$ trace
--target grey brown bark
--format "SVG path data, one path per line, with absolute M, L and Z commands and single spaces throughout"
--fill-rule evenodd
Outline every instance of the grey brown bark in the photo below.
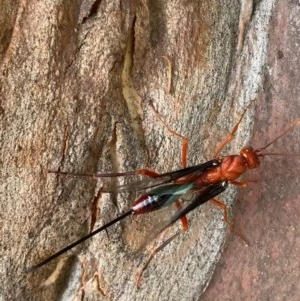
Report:
M 207 285 L 220 256 L 226 232 L 221 212 L 208 205 L 189 216 L 190 229 L 155 258 L 145 273 L 141 288 L 137 290 L 135 286 L 136 274 L 147 256 L 138 247 L 145 242 L 146 231 L 155 220 L 155 216 L 129 220 L 116 226 L 106 234 L 101 234 L 69 253 L 74 257 L 52 263 L 31 274 L 25 274 L 23 269 L 38 262 L 88 232 L 91 222 L 91 203 L 98 203 L 96 226 L 103 224 L 128 208 L 134 199 L 134 194 L 102 195 L 94 201 L 100 185 L 94 180 L 55 176 L 46 172 L 50 169 L 76 172 L 125 171 L 148 166 L 159 172 L 169 171 L 180 167 L 180 141 L 169 134 L 156 117 L 150 105 L 150 100 L 172 128 L 190 139 L 189 165 L 210 159 L 214 149 L 236 121 L 240 113 L 255 95 L 261 84 L 259 75 L 264 62 L 269 19 L 273 3 L 265 4 L 263 0 L 257 7 L 250 1 L 234 1 L 23 1 L 16 2 L 4 1 L 0 12 L 1 16 L 1 101 L 0 105 L 1 131 L 1 263 L 2 300 L 196 300 Z M 242 146 L 249 137 L 253 106 L 247 111 L 247 116 L 233 145 Z M 249 25 L 253 18 L 260 30 L 257 41 L 252 40 L 252 46 L 259 45 L 259 56 L 252 58 L 248 43 Z M 234 197 L 233 188 L 221 199 L 231 205 Z
M 238 200 L 233 211 L 235 218 L 236 224 L 247 236 L 251 243 L 250 247 L 245 250 L 241 243 L 234 236 L 222 256 L 215 274 L 205 294 L 200 299 L 204 301 L 215 300 L 234 300 L 238 295 L 240 300 L 284 300 L 295 301 L 299 299 L 300 291 L 299 281 L 300 275 L 300 263 L 298 259 L 300 250 L 300 230 L 299 223 L 300 209 L 299 205 L 300 197 L 299 173 L 300 159 L 299 155 L 300 131 L 299 126 L 275 143 L 268 151 L 297 155 L 295 156 L 271 156 L 263 161 L 260 169 L 246 177 L 259 180 L 245 190 L 239 191 Z M 262 73 L 263 87 L 255 101 L 258 105 L 256 110 L 254 133 L 251 144 L 259 147 L 268 141 L 294 120 L 300 117 L 300 59 L 299 55 L 300 31 L 299 21 L 300 15 L 300 9 L 299 2 L 279 0 L 275 2 L 270 23 L 266 63 Z

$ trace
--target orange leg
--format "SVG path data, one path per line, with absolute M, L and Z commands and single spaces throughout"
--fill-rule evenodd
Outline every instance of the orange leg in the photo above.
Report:
M 224 214 L 224 221 L 228 226 L 231 232 L 238 236 L 240 238 L 248 245 L 250 245 L 247 239 L 239 232 L 234 229 L 234 226 L 232 222 L 230 220 L 229 222 L 228 214 L 228 210 L 225 204 L 221 202 L 214 198 L 209 201 L 212 203 L 222 210 Z
M 232 230 L 232 233 L 234 228 L 233 224 L 229 221 L 228 216 L 228 210 L 225 204 L 221 202 L 214 198 L 210 200 L 210 202 L 217 206 L 219 208 L 224 212 L 224 217 L 223 217 L 225 222 L 228 226 L 231 232 Z
M 149 177 L 154 178 L 160 175 L 159 174 L 159 173 L 156 172 L 152 170 L 148 169 L 140 169 L 136 171 L 136 174 L 144 176 L 148 176 Z
M 227 137 L 222 141 L 216 149 L 214 154 L 213 157 L 213 158 L 217 158 L 219 154 L 226 145 L 233 139 L 236 132 L 246 112 L 248 108 L 247 106 L 246 108 L 243 112 L 239 120 Z
M 248 183 L 256 183 L 259 181 L 257 180 L 252 179 L 252 180 L 236 181 L 234 180 L 229 182 L 232 184 L 238 187 L 242 188 L 246 188 L 248 185 Z
M 80 173 L 64 172 L 53 170 L 48 170 L 48 173 L 52 173 L 61 175 L 65 175 L 77 177 L 84 177 L 98 179 L 96 178 L 114 177 L 125 176 L 140 175 L 147 176 L 153 178 L 157 177 L 159 174 L 156 172 L 152 170 L 148 169 L 141 169 L 136 171 L 128 172 L 108 173 Z
M 181 219 L 182 227 L 182 231 L 177 232 L 169 238 L 163 242 L 159 247 L 153 248 L 148 259 L 142 268 L 137 277 L 137 287 L 141 286 L 140 285 L 141 279 L 144 272 L 147 268 L 149 264 L 154 257 L 158 252 L 162 250 L 172 241 L 183 232 L 187 230 L 188 228 L 188 222 L 186 216 L 182 216 Z M 158 111 L 155 108 L 152 102 L 150 102 L 150 106 L 151 106 L 158 119 L 162 122 L 170 134 L 175 136 L 181 139 L 182 141 L 181 161 L 183 168 L 187 168 L 187 162 L 188 144 L 189 142 L 187 137 L 181 135 L 173 130 L 160 115 Z M 174 204 L 176 204 L 176 208 L 179 210 L 181 209 L 181 205 L 179 201 L 178 201 Z M 161 235 L 163 232 L 159 234 Z M 147 170 L 148 175 L 149 175 Z
M 185 215 L 181 217 L 182 229 L 183 232 L 187 230 L 188 228 L 188 223 L 187 218 Z M 180 210 L 182 207 L 179 201 L 176 201 L 175 205 L 176 205 L 177 210 Z
M 179 235 L 184 232 L 188 229 L 188 222 L 186 216 L 183 216 L 182 218 L 181 216 L 182 230 L 177 232 L 170 237 L 166 240 L 159 246 L 155 248 L 153 248 L 150 252 L 149 258 L 147 260 L 140 271 L 137 276 L 136 283 L 137 287 L 140 287 L 142 276 L 144 272 L 147 268 L 149 265 L 149 264 L 154 257 L 158 252 L 162 250 Z M 182 207 L 179 201 L 176 201 L 176 207 L 179 211 Z M 158 234 L 161 235 L 164 231 Z
M 181 135 L 173 130 L 160 115 L 158 111 L 155 108 L 152 102 L 150 102 L 150 106 L 151 106 L 158 119 L 162 122 L 170 134 L 176 136 L 182 140 L 182 145 L 181 160 L 183 168 L 186 168 L 187 166 L 187 160 L 188 144 L 189 142 L 187 137 Z
M 242 188 L 246 188 L 248 186 L 248 182 L 250 181 L 236 181 L 234 180 L 229 182 L 234 185 Z
M 48 173 L 51 173 L 63 175 L 68 175 L 72 176 L 96 178 L 96 179 L 100 177 L 114 177 L 123 176 L 138 175 L 147 176 L 153 178 L 157 177 L 159 174 L 156 172 L 152 170 L 148 169 L 141 169 L 131 172 L 109 173 L 79 173 L 61 172 L 59 169 L 58 171 L 52 170 L 48 170 Z M 174 131 L 159 114 L 159 113 L 155 108 L 152 103 L 153 102 L 150 102 L 150 106 L 151 106 L 154 112 L 159 119 L 164 125 L 171 135 L 172 135 L 176 136 L 182 140 L 181 160 L 183 168 L 187 168 L 187 164 L 188 142 L 189 144 L 188 138 L 185 137 Z M 67 142 L 64 143 L 64 149 L 63 147 L 64 153 L 67 146 Z M 68 137 L 68 128 L 66 128 L 66 132 L 65 136 Z M 65 138 L 66 142 L 67 138 Z
M 140 271 L 137 276 L 136 281 L 136 286 L 139 288 L 141 284 L 142 275 L 149 265 L 149 264 L 154 257 L 158 252 L 162 250 L 174 239 L 181 234 L 181 231 L 178 231 L 168 239 L 163 242 L 160 246 L 155 248 L 151 250 L 150 255 L 148 259 L 145 263 Z

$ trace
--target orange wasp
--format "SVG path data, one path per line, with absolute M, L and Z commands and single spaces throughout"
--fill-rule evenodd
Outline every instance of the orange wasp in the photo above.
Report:
M 128 185 L 119 186 L 113 191 L 105 187 L 101 188 L 101 192 L 106 193 L 128 191 L 135 191 L 146 190 L 146 192 L 136 199 L 130 209 L 109 222 L 50 256 L 34 266 L 28 269 L 27 272 L 33 271 L 43 266 L 83 242 L 129 216 L 149 213 L 174 204 L 176 205 L 177 210 L 160 232 L 160 233 L 180 219 L 183 227 L 183 231 L 187 230 L 188 226 L 186 215 L 191 211 L 208 201 L 210 201 L 224 211 L 224 220 L 232 232 L 234 232 L 244 240 L 243 236 L 234 230 L 233 225 L 229 220 L 226 205 L 214 198 L 226 190 L 229 184 L 243 187 L 247 186 L 247 181 L 238 181 L 239 177 L 245 173 L 248 169 L 256 169 L 260 164 L 260 159 L 265 156 L 270 155 L 282 155 L 274 153 L 264 153 L 264 150 L 288 132 L 300 124 L 300 119 L 296 120 L 292 123 L 274 139 L 263 147 L 256 149 L 249 147 L 243 148 L 238 155 L 219 156 L 222 150 L 233 138 L 245 114 L 247 109 L 245 109 L 237 123 L 227 137 L 220 143 L 215 152 L 212 160 L 206 162 L 195 166 L 187 167 L 187 159 L 188 139 L 172 130 L 160 116 L 151 103 L 155 113 L 171 134 L 176 136 L 182 139 L 182 161 L 183 169 L 160 174 L 148 169 L 142 169 L 130 172 L 118 173 L 99 173 L 93 174 L 83 173 L 83 174 L 55 171 L 48 172 L 62 175 L 98 178 L 108 178 L 137 175 L 146 176 L 147 178 Z M 154 256 L 182 232 L 180 231 L 173 235 L 152 251 L 146 263 L 142 269 L 138 277 L 138 283 L 143 273 Z M 188 195 L 191 199 L 182 207 L 179 200 Z

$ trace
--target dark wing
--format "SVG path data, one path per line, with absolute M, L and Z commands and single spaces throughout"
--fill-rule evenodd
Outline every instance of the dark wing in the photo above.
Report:
M 167 184 L 173 182 L 178 179 L 185 176 L 190 175 L 198 176 L 210 168 L 215 167 L 220 165 L 218 160 L 214 159 L 201 164 L 174 171 L 161 174 L 153 178 L 145 178 L 141 180 L 133 181 L 135 182 L 119 185 L 115 183 L 105 183 L 102 192 L 129 192 L 143 190 L 155 187 L 163 184 Z
M 157 192 L 157 196 L 166 200 L 160 207 L 161 209 L 154 216 L 156 221 L 154 222 L 152 227 L 147 227 L 148 231 L 144 238 L 140 243 L 139 250 L 143 249 L 148 243 L 156 238 L 166 229 L 171 226 L 177 221 L 184 216 L 199 206 L 200 206 L 221 193 L 229 186 L 226 180 L 217 184 L 207 185 L 209 186 L 204 186 L 199 190 L 196 191 L 188 186 L 193 184 L 191 183 L 175 185 L 177 184 L 170 184 L 165 187 L 164 186 L 158 187 L 153 190 Z M 175 206 L 169 206 L 179 199 L 185 200 L 186 205 L 180 210 L 175 210 Z M 177 234 L 181 232 L 177 232 Z M 167 240 L 165 243 L 167 244 Z
M 165 228 L 166 228 L 173 224 L 182 217 L 186 215 L 191 211 L 215 197 L 221 193 L 225 191 L 228 186 L 228 182 L 226 181 L 222 181 L 222 182 L 205 187 L 198 193 L 196 195 L 188 204 L 174 214 Z

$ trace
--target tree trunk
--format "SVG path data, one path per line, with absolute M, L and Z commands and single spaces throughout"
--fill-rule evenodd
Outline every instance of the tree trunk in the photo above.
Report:
M 246 177 L 259 180 L 249 186 L 246 190 L 240 190 L 237 203 L 234 207 L 235 224 L 247 237 L 250 242 L 250 248 L 245 248 L 237 238 L 233 237 L 222 256 L 221 261 L 207 290 L 200 300 L 205 301 L 238 300 L 254 301 L 267 300 L 280 301 L 284 300 L 295 301 L 299 300 L 300 292 L 299 280 L 300 276 L 300 229 L 299 224 L 300 208 L 299 204 L 300 200 L 299 170 L 300 162 L 299 152 L 300 138 L 300 128 L 298 127 L 274 143 L 266 152 L 298 155 L 296 156 L 272 156 L 264 158 L 260 168 Z M 269 25 L 268 38 L 267 59 L 261 76 L 263 85 L 256 99 L 257 106 L 254 131 L 251 145 L 261 147 L 275 137 L 294 120 L 300 117 L 300 59 L 299 55 L 300 33 L 299 21 L 300 17 L 300 9 L 299 2 L 280 0 L 275 3 Z M 257 25 L 253 22 L 249 31 L 249 37 L 257 32 Z M 253 21 L 262 13 L 261 9 L 264 1 L 260 3 Z
M 98 193 L 102 180 L 57 176 L 46 171 L 53 170 L 76 172 L 105 172 L 128 171 L 147 167 L 162 173 L 181 168 L 180 139 L 170 133 L 154 112 L 151 103 L 173 130 L 189 138 L 188 163 L 192 165 L 211 159 L 215 148 L 229 132 L 247 105 L 251 103 L 230 150 L 226 147 L 226 153 L 237 152 L 248 140 L 252 133 L 254 105 L 261 106 L 254 99 L 261 86 L 261 74 L 266 60 L 269 23 L 274 1 L 177 1 L 173 0 L 77 1 L 3 1 L 0 10 L 1 21 L 1 101 L 0 105 L 1 139 L 1 262 L 2 300 L 196 300 L 207 286 L 220 256 L 228 230 L 223 221 L 223 213 L 208 203 L 188 216 L 190 228 L 155 257 L 144 274 L 140 288 L 136 289 L 136 276 L 148 256 L 140 249 L 155 225 L 159 223 L 156 213 L 145 217 L 132 217 L 90 240 L 68 253 L 71 257 L 63 257 L 31 273 L 25 273 L 24 270 L 88 233 L 96 218 L 96 228 L 130 208 L 136 195 L 129 193 L 107 195 Z M 235 189 L 230 187 L 220 198 L 230 207 L 234 201 Z M 169 234 L 177 230 L 171 228 Z

